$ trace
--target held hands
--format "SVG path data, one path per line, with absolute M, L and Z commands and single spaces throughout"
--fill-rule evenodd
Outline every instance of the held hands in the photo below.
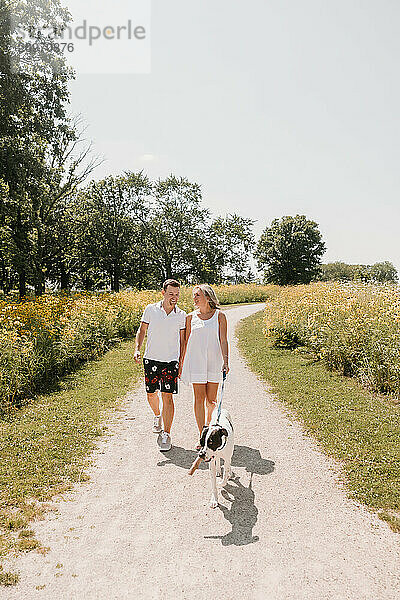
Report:
M 137 364 L 139 362 L 141 357 L 140 350 L 135 350 L 134 355 L 134 359 Z
M 179 363 L 178 374 L 179 375 L 177 375 L 180 380 L 181 376 L 183 365 L 183 361 L 180 361 Z
M 228 372 L 229 374 L 230 369 L 227 361 L 224 361 L 223 368 L 222 366 L 222 371 L 225 371 L 227 376 Z

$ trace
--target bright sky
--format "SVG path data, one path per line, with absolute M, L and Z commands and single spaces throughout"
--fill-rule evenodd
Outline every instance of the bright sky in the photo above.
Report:
M 202 185 L 204 203 L 215 215 L 235 212 L 255 220 L 257 237 L 273 218 L 300 213 L 317 222 L 329 249 L 322 260 L 367 264 L 390 259 L 400 271 L 399 221 L 400 97 L 399 73 L 400 45 L 400 3 L 396 0 L 241 0 L 153 0 L 151 26 L 151 70 L 150 74 L 79 75 L 71 85 L 73 113 L 81 113 L 88 125 L 87 138 L 93 140 L 95 153 L 107 158 L 94 174 L 95 178 L 143 169 L 153 179 L 175 173 Z

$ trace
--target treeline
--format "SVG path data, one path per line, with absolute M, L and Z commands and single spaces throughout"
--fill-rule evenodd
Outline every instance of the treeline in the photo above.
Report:
M 14 265 L 19 264 L 25 274 L 25 280 L 37 290 L 41 289 L 37 280 L 38 270 L 50 287 L 63 290 L 74 288 L 88 290 L 110 289 L 116 291 L 128 287 L 140 289 L 155 289 L 166 279 L 174 276 L 183 282 L 208 281 L 212 283 L 239 283 L 250 282 L 254 279 L 249 263 L 254 240 L 252 221 L 234 214 L 211 220 L 209 211 L 201 205 L 201 187 L 183 178 L 170 177 L 152 183 L 141 171 L 95 181 L 49 208 L 46 221 L 41 223 L 41 247 L 40 258 L 32 246 L 25 245 L 25 251 L 20 254 L 14 245 L 9 244 L 1 259 L 0 285 L 6 292 L 14 288 L 20 277 Z M 28 236 L 34 231 L 27 231 Z
M 12 15 L 8 4 L 0 2 L 0 291 L 6 294 L 17 289 L 21 298 L 32 292 L 39 297 L 47 288 L 61 290 L 79 289 L 88 290 L 131 288 L 158 288 L 163 280 L 172 276 L 187 284 L 199 281 L 214 283 L 247 283 L 257 280 L 251 269 L 253 256 L 265 282 L 286 285 L 305 283 L 322 278 L 352 279 L 356 270 L 321 265 L 321 258 L 326 249 L 317 224 L 303 215 L 285 216 L 266 227 L 256 245 L 252 220 L 233 214 L 212 219 L 209 210 L 202 205 L 201 190 L 198 184 L 173 175 L 163 180 L 152 181 L 142 172 L 127 172 L 98 181 L 86 182 L 99 162 L 91 157 L 91 147 L 84 142 L 79 121 L 68 114 L 68 81 L 75 76 L 66 63 L 63 53 L 41 36 L 36 24 L 43 23 L 60 31 L 67 26 L 69 17 L 58 1 L 42 2 L 15 0 Z M 393 280 L 397 277 L 394 266 L 365 266 L 360 279 Z M 36 32 L 36 51 L 30 50 L 16 30 L 21 27 Z
M 398 277 L 397 270 L 391 262 L 387 261 L 379 262 L 372 265 L 352 264 L 347 264 L 343 262 L 334 262 L 321 265 L 321 280 L 326 281 L 336 280 L 337 281 L 356 281 L 354 280 L 369 282 L 386 282 L 393 283 L 398 281 Z

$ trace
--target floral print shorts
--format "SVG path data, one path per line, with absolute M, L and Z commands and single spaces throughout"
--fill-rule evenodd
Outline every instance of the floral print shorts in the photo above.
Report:
M 161 392 L 173 393 L 174 394 L 178 393 L 178 375 L 179 363 L 178 361 L 166 362 L 155 361 L 155 360 L 143 358 L 145 377 L 145 385 L 147 393 L 153 393 L 157 390 L 161 389 Z

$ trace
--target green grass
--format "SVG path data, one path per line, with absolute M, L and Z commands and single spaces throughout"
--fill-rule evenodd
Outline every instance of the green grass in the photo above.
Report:
M 141 367 L 133 362 L 134 340 L 121 343 L 98 360 L 89 362 L 73 374 L 60 380 L 57 391 L 38 397 L 28 405 L 0 419 L 0 557 L 11 551 L 22 552 L 34 549 L 45 551 L 34 537 L 34 532 L 27 528 L 29 521 L 41 516 L 45 509 L 43 504 L 53 496 L 70 488 L 74 482 L 88 480 L 84 467 L 88 465 L 88 455 L 95 445 L 96 440 L 105 430 L 103 423 L 107 409 L 115 407 L 126 392 L 139 379 Z M 11 585 L 16 579 L 10 574 L 0 570 L 0 583 Z
M 273 348 L 263 335 L 262 311 L 245 319 L 238 324 L 237 332 L 240 350 L 252 370 L 268 381 L 274 393 L 284 405 L 290 408 L 304 425 L 306 431 L 316 439 L 324 452 L 342 463 L 345 481 L 351 497 L 378 511 L 379 516 L 390 524 L 394 531 L 400 531 L 400 407 L 390 399 L 366 391 L 354 380 L 329 371 L 319 362 L 313 361 L 310 356 L 300 351 L 294 351 Z
M 0 564 L 0 585 L 3 586 L 14 586 L 18 583 L 20 578 L 18 573 L 4 571 L 2 566 Z

